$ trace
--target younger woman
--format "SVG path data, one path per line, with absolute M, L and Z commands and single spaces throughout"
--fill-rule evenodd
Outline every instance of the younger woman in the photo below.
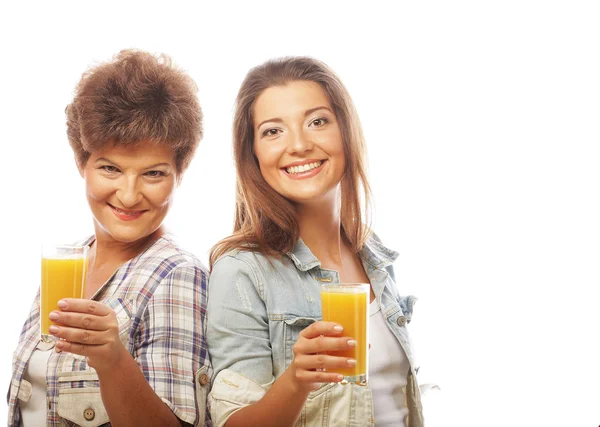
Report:
M 364 223 L 361 199 L 368 203 L 369 187 L 365 174 L 363 137 L 359 121 L 350 97 L 342 83 L 325 64 L 310 58 L 297 57 L 270 61 L 251 70 L 244 81 L 238 95 L 234 123 L 234 150 L 237 172 L 237 201 L 234 234 L 220 242 L 212 251 L 207 339 L 215 374 L 209 402 L 213 422 L 218 426 L 290 426 L 294 425 L 347 426 L 391 425 L 416 427 L 423 425 L 420 397 L 406 324 L 410 321 L 414 297 L 399 297 L 392 267 L 397 253 L 385 247 Z M 320 287 L 322 283 L 369 283 L 371 288 L 370 320 L 371 338 L 369 382 L 366 387 L 337 384 L 342 379 L 335 369 L 354 365 L 357 361 L 327 353 L 356 346 L 355 338 L 345 335 L 340 325 L 321 321 Z

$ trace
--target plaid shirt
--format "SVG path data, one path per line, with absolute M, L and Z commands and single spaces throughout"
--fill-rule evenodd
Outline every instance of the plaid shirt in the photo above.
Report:
M 211 426 L 205 407 L 211 370 L 205 337 L 206 325 L 207 283 L 208 275 L 205 268 L 195 256 L 179 248 L 169 236 L 162 236 L 146 251 L 122 265 L 92 298 L 115 310 L 119 325 L 120 338 L 138 364 L 149 384 L 180 420 L 195 425 Z M 52 350 L 49 358 L 46 377 L 47 387 L 47 426 L 111 426 L 101 399 L 98 377 L 94 369 L 88 366 L 84 357 L 65 352 L 59 353 Z M 8 427 L 19 427 L 21 423 L 20 400 L 27 401 L 31 394 L 31 385 L 22 377 L 33 351 L 44 351 L 53 345 L 40 341 L 39 292 L 21 334 L 18 346 L 13 356 L 13 368 L 8 400 Z M 83 243 L 89 245 L 94 241 L 93 236 Z M 91 408 L 94 418 L 89 421 Z

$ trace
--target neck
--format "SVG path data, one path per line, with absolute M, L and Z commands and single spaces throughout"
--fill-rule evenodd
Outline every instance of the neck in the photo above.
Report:
M 161 227 L 150 235 L 132 242 L 123 242 L 117 241 L 108 236 L 104 233 L 98 231 L 95 233 L 96 239 L 91 249 L 90 257 L 89 268 L 93 269 L 95 266 L 108 264 L 119 265 L 139 255 L 150 246 L 165 233 Z
M 336 196 L 326 200 L 322 200 L 317 203 L 297 205 L 296 209 L 299 227 L 299 231 L 300 237 L 303 241 L 310 249 L 313 254 L 321 261 L 322 265 L 329 264 L 340 264 L 342 260 L 343 247 L 346 243 L 341 234 L 340 198 Z

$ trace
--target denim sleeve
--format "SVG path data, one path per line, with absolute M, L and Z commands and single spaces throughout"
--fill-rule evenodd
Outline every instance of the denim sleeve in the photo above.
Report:
M 264 301 L 264 286 L 259 277 L 247 261 L 229 255 L 220 259 L 213 267 L 209 281 L 209 296 L 207 315 L 207 341 L 213 367 L 212 388 L 208 398 L 208 403 L 214 426 L 224 426 L 231 414 L 243 407 L 255 403 L 262 398 L 274 380 L 268 318 L 266 307 Z
M 392 293 L 396 299 L 399 303 L 404 315 L 406 318 L 408 323 L 410 323 L 412 319 L 413 309 L 417 299 L 415 296 L 411 295 L 404 296 L 400 296 L 398 290 L 395 280 L 394 266 L 390 265 L 385 268 L 392 279 L 394 286 L 391 287 Z
M 272 382 L 273 376 L 272 354 L 270 340 L 268 316 L 264 300 L 264 285 L 248 261 L 229 255 L 220 259 L 214 266 L 209 279 L 209 298 L 207 314 L 207 340 L 214 371 L 213 380 L 222 370 L 227 369 L 238 373 L 260 385 L 266 385 Z

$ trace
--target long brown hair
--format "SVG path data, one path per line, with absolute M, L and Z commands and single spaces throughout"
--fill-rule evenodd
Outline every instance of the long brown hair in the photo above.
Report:
M 259 252 L 267 256 L 278 257 L 292 250 L 299 237 L 299 228 L 295 210 L 291 202 L 280 195 L 267 184 L 262 175 L 254 149 L 253 105 L 263 91 L 274 86 L 282 86 L 294 81 L 308 81 L 318 83 L 327 93 L 339 124 L 344 144 L 346 167 L 341 184 L 341 226 L 343 234 L 356 252 L 361 249 L 370 232 L 368 221 L 363 221 L 363 217 L 369 215 L 370 189 L 366 175 L 364 137 L 357 113 L 348 91 L 333 71 L 324 63 L 309 57 L 287 57 L 271 60 L 250 70 L 243 82 L 237 96 L 233 128 L 234 157 L 237 171 L 235 224 L 233 234 L 217 243 L 212 249 L 210 255 L 211 268 L 219 257 L 234 249 L 241 249 Z

